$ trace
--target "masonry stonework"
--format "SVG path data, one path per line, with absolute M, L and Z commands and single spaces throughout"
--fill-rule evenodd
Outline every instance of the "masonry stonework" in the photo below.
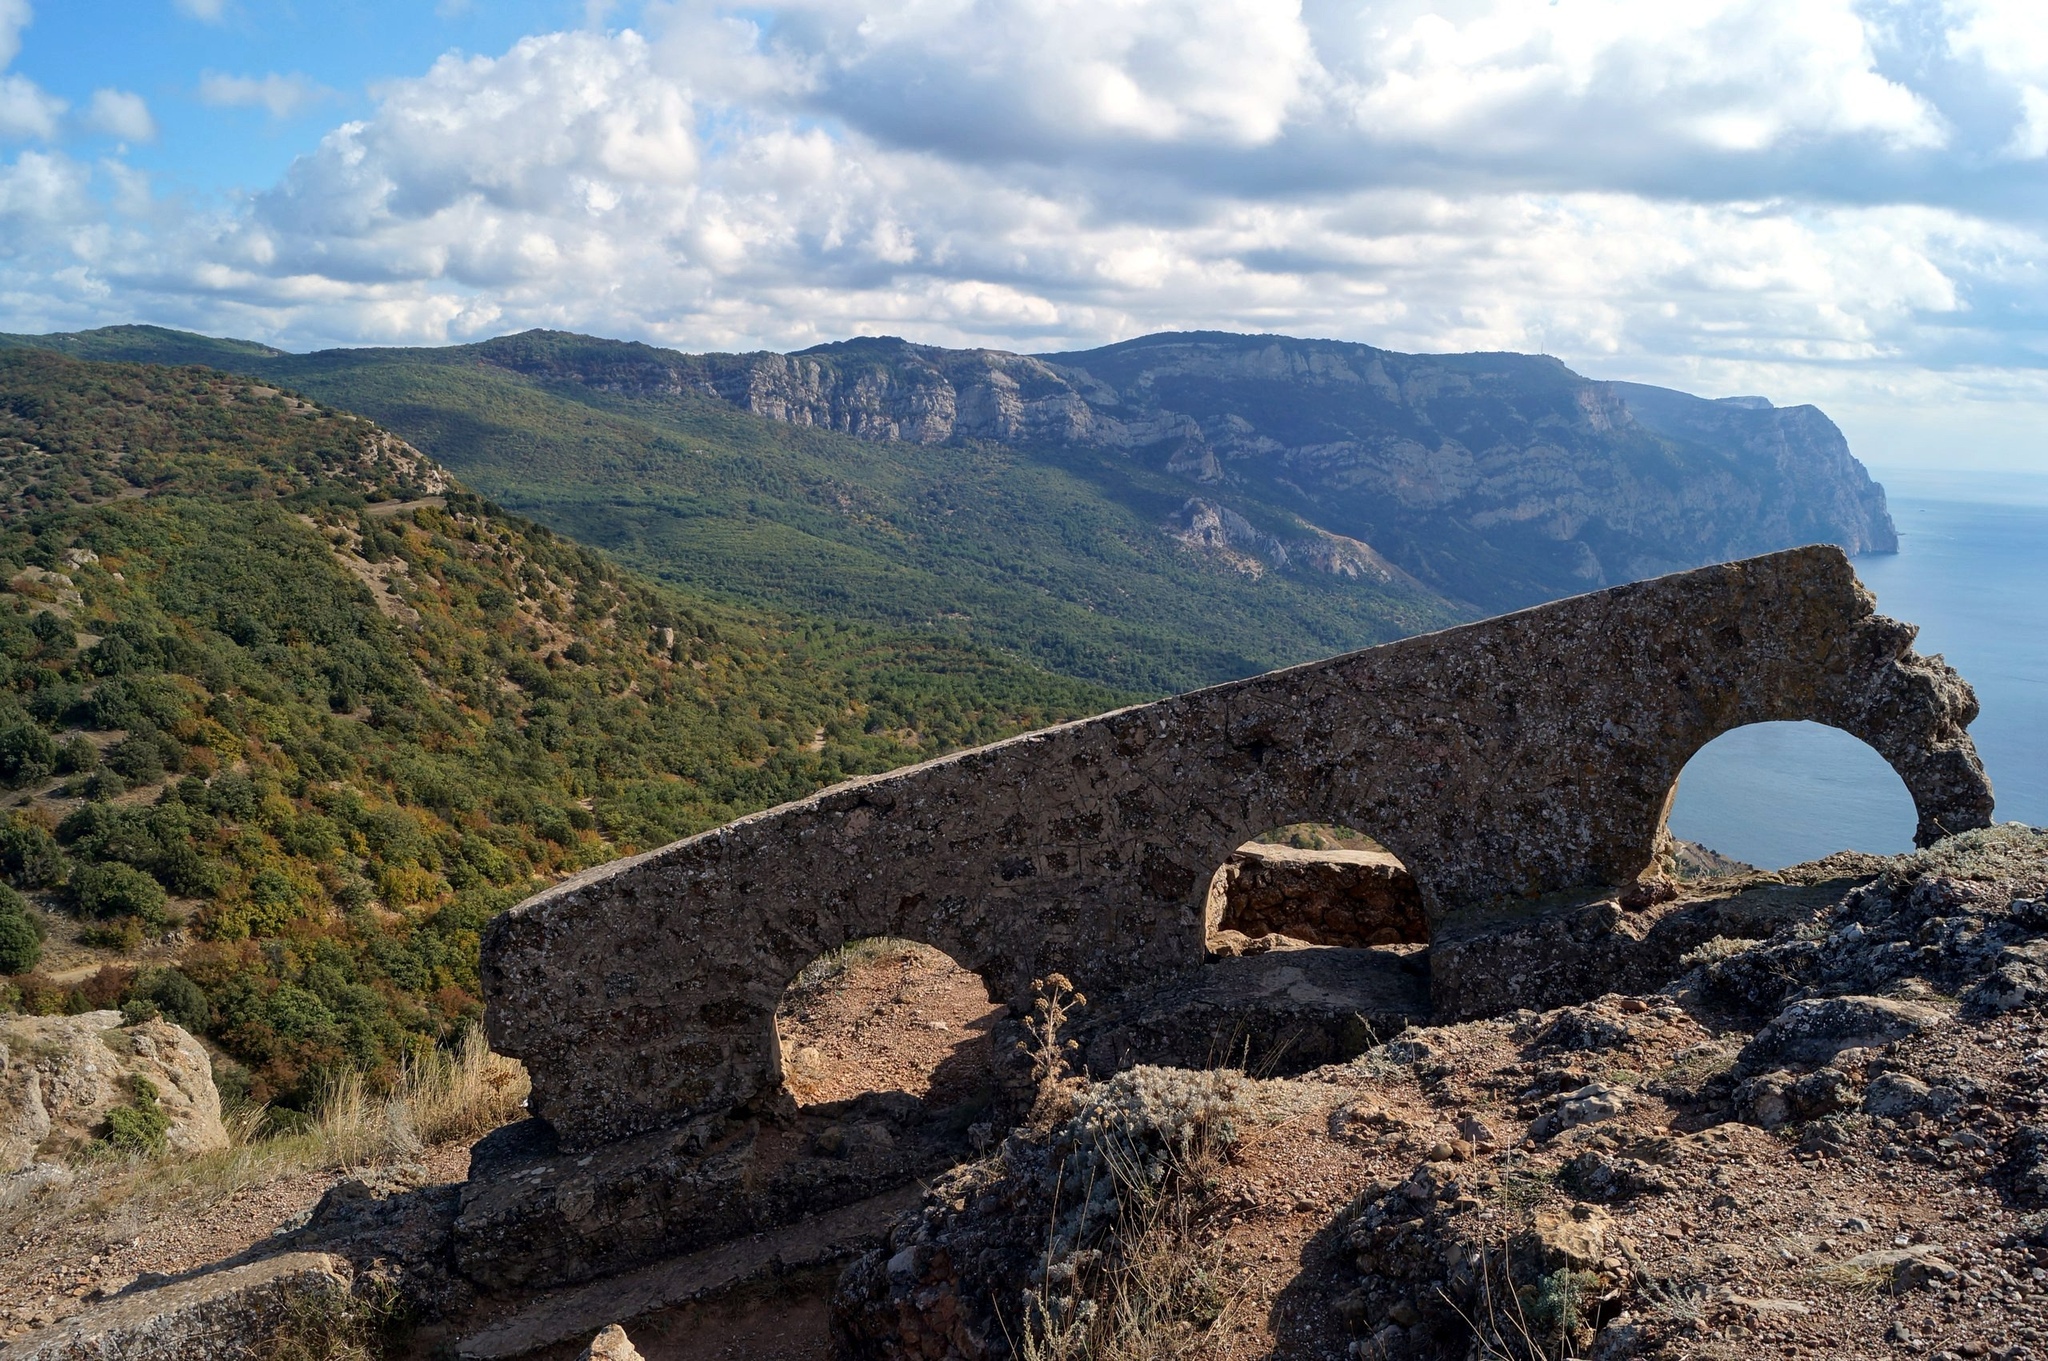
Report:
M 852 939 L 882 935 L 926 941 L 981 976 L 997 999 L 1022 1000 L 1035 976 L 1058 970 L 1093 995 L 1196 970 L 1205 964 L 1205 905 L 1213 871 L 1249 836 L 1285 823 L 1328 822 L 1366 831 L 1411 869 L 1432 925 L 1545 896 L 1625 888 L 1651 868 L 1678 772 L 1701 746 L 1736 726 L 1807 719 L 1845 730 L 1875 748 L 1899 773 L 1916 802 L 1919 844 L 1990 822 L 1993 795 L 1965 728 L 1978 711 L 1971 688 L 1941 660 L 1913 653 L 1914 627 L 1879 616 L 1840 550 L 1814 546 L 1642 582 L 1103 715 L 847 784 L 564 882 L 496 919 L 483 942 L 487 1027 L 495 1048 L 524 1060 L 533 1078 L 532 1108 L 571 1152 L 773 1100 L 782 1088 L 773 1013 L 787 983 L 816 955 Z

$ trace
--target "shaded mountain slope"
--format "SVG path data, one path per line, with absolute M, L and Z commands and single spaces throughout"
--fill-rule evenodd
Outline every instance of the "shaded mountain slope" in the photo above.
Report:
M 1411 581 L 1370 552 L 1272 509 L 1244 503 L 1223 514 L 1177 477 L 1141 467 L 1118 451 L 1080 447 L 1025 451 L 987 442 L 963 446 L 881 443 L 759 418 L 692 387 L 593 384 L 569 375 L 617 362 L 664 362 L 668 351 L 576 337 L 533 335 L 444 350 L 352 350 L 239 362 L 235 366 L 380 420 L 494 499 L 670 581 L 726 601 L 853 619 L 998 647 L 1058 672 L 1159 695 L 1455 623 L 1473 612 Z M 63 338 L 69 345 L 119 348 L 121 337 L 99 332 Z
M 1758 398 L 1714 403 L 1662 388 L 1587 380 L 1550 357 L 1513 354 L 1406 355 L 1357 344 L 1206 332 L 1150 336 L 1091 351 L 1033 356 L 939 349 L 887 339 L 840 342 L 789 355 L 677 356 L 664 368 L 642 353 L 591 370 L 582 380 L 616 390 L 693 386 L 770 419 L 849 431 L 865 438 L 942 444 L 985 438 L 1023 447 L 1058 445 L 1120 450 L 1138 465 L 1174 475 L 1226 501 L 1245 498 L 1374 547 L 1436 590 L 1496 610 L 1651 575 L 1814 541 L 1835 542 L 1854 553 L 1897 549 L 1883 496 L 1830 420 L 1814 407 L 1775 408 Z
M 1007 649 L 1060 672 L 1154 693 L 1191 687 L 1633 578 L 1818 540 L 1863 553 L 1896 547 L 1882 494 L 1821 412 L 1586 380 L 1549 357 L 1506 354 L 1411 356 L 1345 343 L 1214 333 L 1162 334 L 1082 353 L 1031 356 L 863 338 L 786 355 L 691 355 L 646 345 L 535 331 L 464 347 L 243 356 L 231 362 L 383 421 L 492 497 L 678 583 L 725 598 L 950 634 Z M 33 341 L 108 354 L 177 334 L 122 328 Z
M 339 1069 L 387 1070 L 403 1053 L 477 1014 L 476 933 L 491 914 L 559 875 L 806 793 L 826 783 L 1112 705 L 1122 696 L 957 643 L 732 609 L 662 587 L 469 493 L 414 448 L 376 426 L 256 382 L 205 370 L 83 363 L 34 349 L 0 350 L 0 781 L 19 791 L 0 829 L 0 873 L 43 901 L 73 982 L 33 973 L 12 982 L 16 1002 L 37 1009 L 158 998 L 247 1064 L 258 1095 L 309 1099 Z M 109 966 L 80 984 L 79 961 Z

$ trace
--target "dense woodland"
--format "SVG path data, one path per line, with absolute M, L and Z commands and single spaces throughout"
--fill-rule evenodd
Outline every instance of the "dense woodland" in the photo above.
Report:
M 803 794 L 834 781 L 1112 705 L 1128 694 L 1065 678 L 966 642 L 735 608 L 661 586 L 465 491 L 437 466 L 374 425 L 262 383 L 195 368 L 93 363 L 17 348 L 0 354 L 0 780 L 9 792 L 0 831 L 0 962 L 12 1006 L 47 1011 L 113 1005 L 162 1011 L 218 1044 L 227 1086 L 285 1107 L 309 1105 L 342 1069 L 388 1077 L 409 1051 L 447 1038 L 478 1016 L 477 935 L 491 915 L 556 877 Z M 45 932 L 82 942 L 97 965 L 55 972 L 37 962 Z
M 538 332 L 445 349 L 348 349 L 293 356 L 243 342 L 135 326 L 11 340 L 96 357 L 196 362 L 258 375 L 379 421 L 493 499 L 697 596 L 962 640 L 1005 651 L 1051 671 L 1152 696 L 1185 690 L 1446 626 L 1473 613 L 1418 588 L 1306 571 L 1257 576 L 1179 545 L 1160 530 L 1198 488 L 1134 459 L 1104 449 L 886 443 L 766 420 L 686 388 L 633 395 L 608 381 L 614 369 L 656 352 L 622 342 Z M 1299 533 L 1294 518 L 1233 499 L 1265 532 Z

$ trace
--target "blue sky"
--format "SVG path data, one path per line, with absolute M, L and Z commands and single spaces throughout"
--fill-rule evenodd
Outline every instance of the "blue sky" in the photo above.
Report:
M 211 193 L 274 183 L 295 157 L 335 124 L 373 112 L 369 87 L 390 77 L 423 72 L 448 50 L 498 54 L 526 34 L 576 26 L 587 18 L 580 0 L 473 0 L 469 4 L 399 3 L 352 3 L 348 0 L 235 0 L 184 6 L 165 0 L 36 0 L 13 69 L 78 109 L 88 109 L 95 91 L 109 86 L 141 95 L 160 131 L 156 140 L 130 144 L 125 158 L 185 192 Z M 100 133 L 101 149 L 122 139 Z M 279 104 L 275 110 L 259 102 L 267 96 Z
M 2048 23 L 2032 0 L 1279 0 L 639 0 L 415 0 L 412 4 L 245 0 L 0 0 L 0 330 L 48 330 L 139 319 L 285 345 L 449 343 L 544 324 L 698 349 L 802 346 L 859 333 L 1047 351 L 1187 326 L 1338 336 L 1407 350 L 1545 350 L 1594 375 L 1823 404 L 1875 466 L 2048 468 L 2038 444 L 2048 410 Z

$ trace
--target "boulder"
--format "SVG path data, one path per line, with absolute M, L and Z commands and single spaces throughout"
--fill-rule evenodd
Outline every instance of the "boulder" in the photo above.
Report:
M 644 1361 L 643 1357 L 620 1325 L 614 1323 L 601 1330 L 581 1355 L 578 1361 Z
M 1846 1049 L 1880 1048 L 1948 1021 L 1951 1015 L 1939 1007 L 1903 999 L 1854 995 L 1796 1001 L 1782 1010 L 1742 1051 L 1738 1063 L 1749 1072 L 1784 1063 L 1824 1064 Z
M 1530 1127 L 1531 1138 L 1546 1140 L 1569 1128 L 1597 1123 L 1618 1117 L 1627 1111 L 1631 1102 L 1627 1090 L 1602 1082 L 1595 1082 L 1559 1096 L 1553 1110 L 1538 1118 Z
M 104 1133 L 110 1110 L 137 1102 L 136 1078 L 146 1080 L 167 1123 L 162 1139 L 166 1150 L 187 1156 L 228 1146 L 208 1055 L 187 1031 L 160 1018 L 125 1026 L 120 1012 L 108 1010 L 72 1016 L 10 1017 L 0 1021 L 0 1173 L 22 1172 L 42 1156 L 79 1150 Z
M 1858 1101 L 1857 1089 L 1846 1073 L 1828 1066 L 1803 1075 L 1780 1069 L 1761 1074 L 1738 1085 L 1732 1095 L 1740 1117 L 1765 1129 L 1777 1129 L 1790 1122 L 1811 1120 L 1853 1107 Z
M 1941 1249 L 1926 1245 L 1916 1245 L 1907 1248 L 1870 1251 L 1851 1257 L 1841 1264 L 1840 1271 L 1846 1274 L 1862 1274 L 1879 1279 L 1895 1294 L 1953 1283 L 1961 1277 L 1960 1270 L 1939 1256 Z
M 1563 1209 L 1540 1209 L 1534 1212 L 1527 1227 L 1514 1237 L 1510 1246 L 1525 1279 L 1534 1280 L 1562 1269 L 1598 1271 L 1606 1255 L 1606 1240 L 1612 1224 L 1611 1217 L 1601 1208 L 1582 1204 Z
M 309 1339 L 330 1339 L 348 1330 L 353 1311 L 351 1270 L 346 1260 L 323 1253 L 289 1253 L 124 1294 L 55 1325 L 14 1340 L 0 1350 L 0 1361 L 244 1361 L 305 1352 L 293 1344 Z
M 1865 1093 L 1863 1108 L 1871 1116 L 1894 1119 L 1901 1119 L 1914 1112 L 1927 1109 L 1933 1100 L 1933 1091 L 1928 1084 L 1908 1074 L 1900 1073 L 1885 1073 L 1873 1079 Z

